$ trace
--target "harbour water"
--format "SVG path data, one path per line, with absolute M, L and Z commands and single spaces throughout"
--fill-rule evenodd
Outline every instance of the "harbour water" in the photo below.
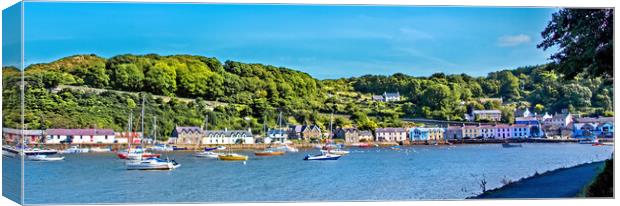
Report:
M 609 158 L 615 147 L 607 146 L 594 147 L 590 145 L 567 143 L 548 144 L 540 143 L 529 143 L 520 148 L 504 148 L 499 144 L 440 146 L 410 146 L 397 151 L 386 148 L 348 148 L 352 153 L 336 161 L 302 161 L 305 154 L 317 154 L 319 150 L 302 150 L 297 153 L 288 153 L 283 156 L 265 157 L 255 157 L 250 151 L 244 152 L 251 156 L 247 162 L 229 162 L 194 157 L 191 152 L 172 152 L 164 155 L 182 164 L 180 168 L 170 171 L 129 171 L 125 169 L 123 160 L 118 159 L 113 153 L 66 155 L 66 160 L 59 162 L 25 162 L 25 204 L 52 203 L 128 203 L 183 202 L 330 201 L 418 200 L 461 199 L 482 193 L 479 181 L 486 178 L 488 189 L 500 187 L 503 180 L 514 180 L 551 170 Z M 4 157 L 4 161 L 17 161 L 18 159 Z

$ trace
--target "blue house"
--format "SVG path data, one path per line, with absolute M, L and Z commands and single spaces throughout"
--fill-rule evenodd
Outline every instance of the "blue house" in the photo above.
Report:
M 614 124 L 611 122 L 604 122 L 600 123 L 592 122 L 585 123 L 573 123 L 573 138 L 613 138 Z
M 445 129 L 443 128 L 411 128 L 409 131 L 409 136 L 411 141 L 417 141 L 436 140 L 442 140 L 444 139 L 444 135 Z

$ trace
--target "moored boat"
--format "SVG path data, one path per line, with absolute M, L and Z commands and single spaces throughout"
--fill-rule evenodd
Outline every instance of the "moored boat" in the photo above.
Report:
M 284 146 L 277 147 L 276 149 L 281 150 L 287 152 L 296 152 L 300 151 L 296 148 L 288 145 L 284 145 Z
M 100 153 L 105 152 L 110 152 L 113 150 L 109 147 L 105 148 L 97 147 L 93 147 L 95 148 L 90 148 L 90 152 Z
M 56 156 L 40 155 L 33 155 L 31 156 L 27 156 L 27 159 L 31 161 L 59 161 L 64 160 L 65 157 L 60 156 Z
M 322 153 L 326 153 L 340 155 L 345 155 L 350 153 L 349 151 L 338 149 L 334 150 L 321 150 Z
M 175 169 L 181 166 L 180 164 L 173 160 L 172 161 L 168 160 L 164 160 L 157 158 L 152 157 L 154 158 L 150 158 L 143 160 L 125 163 L 128 170 L 170 170 Z
M 248 160 L 248 156 L 238 154 L 234 153 L 230 153 L 228 154 L 224 154 L 218 155 L 218 157 L 220 160 L 229 161 L 244 161 Z
M 505 148 L 509 148 L 522 147 L 522 145 L 520 144 L 504 143 L 502 143 L 502 147 Z
M 121 152 L 117 153 L 117 156 L 121 159 L 125 159 L 136 160 L 148 158 L 158 158 L 162 155 L 161 154 L 157 154 L 146 152 L 141 151 L 143 150 L 136 150 L 127 152 Z
M 209 151 L 204 151 L 202 152 L 197 153 L 193 156 L 200 157 L 215 158 L 219 158 L 219 155 L 224 155 L 220 153 L 217 153 Z
M 174 149 L 174 148 L 168 145 L 164 144 L 155 144 L 155 145 L 149 148 L 148 149 L 148 150 L 153 151 L 164 152 L 169 151 L 173 151 Z
M 32 148 L 30 148 L 23 146 L 19 146 L 19 145 L 14 147 L 6 145 L 2 147 L 3 153 L 3 154 L 7 154 L 8 156 L 15 155 L 15 156 L 19 155 L 23 153 L 25 156 L 44 155 L 53 155 L 58 154 L 58 151 L 53 149 Z
M 316 155 L 311 155 L 307 154 L 304 158 L 304 160 L 338 160 L 341 156 L 341 155 L 326 153 L 322 154 Z
M 77 146 L 71 146 L 70 148 L 60 151 L 61 154 L 76 154 L 83 153 L 87 153 L 91 150 L 88 148 L 81 148 Z
M 269 150 L 265 150 L 263 151 L 258 151 L 254 153 L 257 156 L 275 156 L 284 155 L 285 152 L 283 151 Z

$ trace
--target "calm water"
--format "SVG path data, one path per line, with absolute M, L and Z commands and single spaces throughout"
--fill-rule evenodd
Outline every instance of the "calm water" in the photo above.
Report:
M 302 161 L 303 156 L 307 153 L 317 153 L 316 149 L 274 157 L 256 157 L 252 155 L 245 165 L 241 162 L 228 162 L 193 157 L 190 152 L 176 152 L 168 154 L 183 166 L 172 171 L 125 171 L 124 162 L 111 154 L 95 154 L 67 155 L 64 162 L 26 162 L 25 175 L 25 204 L 46 203 L 137 203 L 160 202 L 218 202 L 261 201 L 390 200 L 434 199 L 460 199 L 481 193 L 478 182 L 485 175 L 489 189 L 501 186 L 502 179 L 514 180 L 541 172 L 609 158 L 613 151 L 611 146 L 596 147 L 576 144 L 526 144 L 521 148 L 502 148 L 499 144 L 488 145 L 459 145 L 455 147 L 441 146 L 414 146 L 398 151 L 376 148 L 349 148 L 352 153 L 336 161 Z M 5 162 L 17 159 L 5 158 Z

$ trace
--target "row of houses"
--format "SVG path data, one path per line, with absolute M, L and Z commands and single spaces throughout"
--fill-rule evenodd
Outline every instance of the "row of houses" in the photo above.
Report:
M 3 128 L 2 132 L 3 140 L 10 143 L 14 143 L 20 140 L 23 134 L 25 144 L 26 143 L 31 144 L 41 143 L 50 144 L 61 144 L 65 143 L 70 144 L 103 144 L 126 143 L 131 142 L 135 144 L 140 144 L 143 138 L 141 132 L 115 132 L 111 129 L 58 129 L 36 130 L 23 130 L 11 128 Z
M 202 128 L 193 126 L 186 127 L 176 126 L 172 133 L 170 139 L 169 137 L 168 143 L 173 144 L 255 144 L 255 139 L 250 130 L 230 130 L 226 129 L 222 130 L 203 130 Z
M 496 125 L 464 126 L 451 126 L 446 128 L 438 127 L 389 128 L 377 128 L 375 141 L 384 142 L 399 142 L 408 140 L 411 141 L 439 141 L 453 139 L 472 139 L 476 138 L 495 139 L 522 138 L 527 138 L 531 137 L 529 126 L 518 124 L 509 125 L 505 124 L 500 124 Z

